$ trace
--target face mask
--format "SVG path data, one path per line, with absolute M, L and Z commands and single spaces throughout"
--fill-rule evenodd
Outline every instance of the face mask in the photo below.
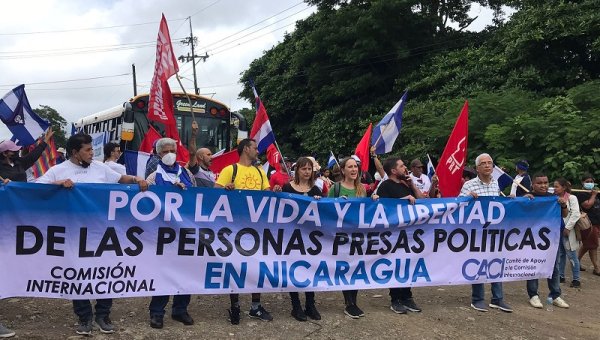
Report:
M 166 166 L 171 166 L 175 163 L 176 159 L 176 154 L 174 153 L 167 153 L 167 154 L 163 156 L 161 160 L 163 164 L 168 165 Z
M 595 183 L 591 182 L 593 183 L 583 183 L 583 188 L 587 190 L 593 190 L 595 185 Z

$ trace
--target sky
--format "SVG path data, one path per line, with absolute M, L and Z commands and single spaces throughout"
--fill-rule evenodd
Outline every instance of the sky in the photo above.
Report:
M 239 82 L 240 75 L 252 61 L 283 40 L 284 34 L 294 31 L 296 21 L 306 18 L 317 10 L 299 0 L 143 0 L 95 0 L 89 1 L 69 0 L 3 1 L 0 25 L 0 97 L 20 84 L 25 84 L 25 90 L 32 108 L 47 105 L 55 109 L 70 123 L 83 117 L 121 104 L 133 96 L 132 64 L 135 64 L 138 94 L 148 92 L 154 69 L 157 35 L 162 12 L 168 21 L 175 57 L 191 53 L 190 46 L 179 42 L 190 35 L 190 16 L 194 35 L 199 39 L 195 48 L 196 55 L 209 55 L 205 62 L 199 61 L 196 67 L 198 85 L 201 93 L 225 103 L 232 111 L 251 107 L 251 103 L 237 98 L 243 87 Z M 186 91 L 194 92 L 192 63 L 179 62 L 180 75 Z M 471 14 L 480 16 L 469 29 L 480 30 L 491 22 L 491 13 L 484 8 L 474 7 Z M 10 138 L 11 134 L 4 125 L 0 123 L 0 140 Z M 173 76 L 170 81 L 172 92 L 182 90 Z

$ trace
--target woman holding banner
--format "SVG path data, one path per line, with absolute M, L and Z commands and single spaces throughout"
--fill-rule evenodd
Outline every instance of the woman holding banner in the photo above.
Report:
M 290 193 L 313 197 L 318 200 L 322 194 L 321 190 L 315 185 L 313 174 L 313 163 L 308 157 L 300 157 L 296 163 L 296 169 L 293 180 L 285 184 L 282 189 L 282 192 Z M 292 307 L 291 315 L 298 321 L 307 321 L 307 316 L 314 320 L 320 320 L 321 316 L 315 305 L 315 293 L 306 291 L 305 293 L 306 303 L 305 301 L 306 309 L 303 311 L 298 292 L 290 292 Z
M 567 205 L 568 215 L 563 218 L 564 228 L 562 231 L 562 241 L 559 245 L 559 263 L 560 281 L 565 283 L 565 273 L 566 257 L 568 256 L 572 266 L 572 282 L 570 287 L 576 288 L 580 288 L 580 265 L 577 253 L 579 247 L 579 243 L 576 238 L 575 225 L 580 216 L 580 210 L 577 198 L 570 194 L 571 188 L 571 184 L 564 178 L 558 178 L 554 183 L 554 193 L 565 201 Z
M 365 188 L 361 183 L 358 164 L 351 156 L 343 159 L 339 162 L 342 178 L 341 182 L 335 183 L 329 191 L 328 197 L 340 197 L 345 198 L 362 197 L 366 197 L 366 192 Z M 345 290 L 343 293 L 346 307 L 345 308 L 345 314 L 352 318 L 356 319 L 365 315 L 363 311 L 357 306 L 357 298 L 358 290 Z

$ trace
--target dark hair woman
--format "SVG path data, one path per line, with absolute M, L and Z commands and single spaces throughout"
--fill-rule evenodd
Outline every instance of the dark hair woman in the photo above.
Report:
M 291 182 L 285 184 L 282 189 L 282 192 L 311 196 L 317 199 L 321 197 L 322 194 L 320 189 L 314 184 L 313 169 L 313 163 L 308 157 L 302 157 L 297 160 L 294 178 Z M 307 316 L 314 320 L 320 320 L 321 316 L 315 306 L 315 292 L 305 292 L 306 303 L 305 301 L 306 309 L 303 311 L 298 292 L 290 292 L 292 307 L 291 315 L 298 321 L 307 321 Z
M 586 230 L 581 230 L 582 245 L 579 250 L 578 257 L 580 261 L 587 251 L 593 266 L 593 274 L 600 276 L 600 267 L 598 263 L 598 259 L 597 250 L 599 246 L 600 222 L 600 198 L 598 195 L 598 187 L 595 183 L 593 176 L 589 172 L 583 175 L 581 180 L 583 189 L 587 192 L 580 192 L 576 194 L 582 211 L 586 213 L 590 220 L 592 227 Z

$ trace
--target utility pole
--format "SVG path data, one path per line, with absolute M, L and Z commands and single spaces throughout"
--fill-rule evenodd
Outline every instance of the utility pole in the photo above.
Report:
M 133 82 L 133 89 L 134 97 L 137 96 L 137 88 L 136 73 L 135 64 L 132 64 L 132 68 Z
M 182 55 L 177 59 L 181 62 L 192 62 L 193 64 L 194 91 L 196 95 L 199 95 L 199 89 L 197 84 L 196 63 L 195 59 L 200 59 L 205 62 L 208 57 L 209 57 L 207 53 L 203 56 L 195 55 L 194 47 L 197 42 L 197 38 L 193 36 L 192 28 L 191 17 L 188 17 L 189 22 L 190 26 L 190 36 L 180 42 L 187 45 L 191 45 L 191 57 L 189 53 L 185 56 Z

